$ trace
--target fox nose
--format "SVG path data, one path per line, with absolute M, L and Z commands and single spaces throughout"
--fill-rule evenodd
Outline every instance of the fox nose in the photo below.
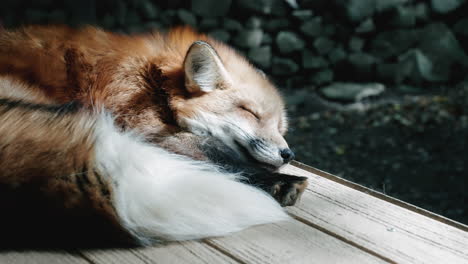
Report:
M 280 154 L 283 159 L 284 163 L 287 163 L 294 159 L 295 155 L 289 148 L 285 148 L 287 149 L 282 149 L 280 152 Z

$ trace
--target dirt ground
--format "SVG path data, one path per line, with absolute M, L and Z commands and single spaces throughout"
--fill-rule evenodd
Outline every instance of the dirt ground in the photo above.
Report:
M 327 102 L 310 92 L 296 93 L 285 93 L 290 104 L 291 130 L 288 135 L 288 141 L 296 153 L 297 160 L 326 171 L 372 188 L 452 219 L 468 224 L 468 138 L 468 84 L 454 89 L 439 89 L 435 91 L 425 91 L 423 95 L 406 96 L 386 94 L 384 99 L 373 99 L 366 102 L 344 105 Z

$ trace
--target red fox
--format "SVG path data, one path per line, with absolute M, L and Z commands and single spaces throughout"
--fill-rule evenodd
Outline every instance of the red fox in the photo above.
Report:
M 307 185 L 306 178 L 282 175 L 273 171 L 292 160 L 294 156 L 283 137 L 288 127 L 282 97 L 268 79 L 241 56 L 225 45 L 187 28 L 177 28 L 165 34 L 155 32 L 138 36 L 118 35 L 90 27 L 79 29 L 54 26 L 34 26 L 11 31 L 0 31 L 0 206 L 11 211 L 4 223 L 16 222 L 15 213 L 28 217 L 40 218 L 59 208 L 66 211 L 71 220 L 82 212 L 99 216 L 105 227 L 113 226 L 134 242 L 145 244 L 157 240 L 182 240 L 224 235 L 254 225 L 288 219 L 281 206 L 294 204 Z M 22 206 L 42 207 L 45 200 L 50 211 L 34 210 L 29 213 Z M 57 229 L 64 224 L 54 223 Z

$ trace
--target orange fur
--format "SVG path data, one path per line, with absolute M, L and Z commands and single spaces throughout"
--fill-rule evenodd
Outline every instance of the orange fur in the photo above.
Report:
M 198 34 L 186 27 L 176 28 L 165 34 L 157 33 L 135 36 L 114 34 L 90 27 L 75 29 L 59 26 L 50 27 L 33 26 L 11 31 L 0 32 L 0 74 L 10 74 L 35 85 L 55 103 L 64 103 L 76 100 L 86 106 L 104 106 L 116 114 L 120 123 L 124 126 L 135 128 L 145 134 L 163 134 L 176 130 L 174 120 L 181 116 L 193 116 L 193 109 L 199 107 L 206 108 L 207 111 L 216 112 L 224 100 L 231 100 L 236 97 L 243 98 L 252 98 L 257 101 L 255 105 L 262 105 L 262 112 L 275 114 L 284 108 L 277 90 L 253 68 L 244 58 L 228 47 L 202 34 Z M 236 89 L 236 94 L 221 96 L 213 95 L 209 97 L 188 98 L 184 85 L 183 61 L 186 53 L 191 44 L 198 40 L 207 41 L 214 47 L 225 64 L 227 71 L 236 77 L 235 83 L 249 83 L 255 85 L 246 91 Z M 169 116 L 169 110 L 164 108 L 165 104 L 179 116 Z M 280 126 L 284 131 L 286 120 L 280 120 Z M 155 104 L 152 98 L 158 98 Z

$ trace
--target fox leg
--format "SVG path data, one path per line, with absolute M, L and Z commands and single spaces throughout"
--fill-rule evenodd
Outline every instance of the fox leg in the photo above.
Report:
M 104 215 L 109 224 L 113 222 L 141 244 L 154 240 L 182 240 L 224 235 L 254 225 L 289 219 L 287 215 L 271 196 L 260 190 L 241 182 L 238 174 L 225 172 L 206 162 L 195 161 L 180 155 L 172 154 L 161 148 L 146 142 L 134 133 L 121 131 L 114 126 L 112 118 L 104 113 L 89 113 L 77 107 L 36 105 L 16 101 L 2 100 L 0 105 L 0 187 L 2 191 L 0 204 L 10 208 L 17 208 L 15 200 L 4 196 L 8 193 L 15 194 L 17 189 L 32 190 L 43 193 L 55 207 L 71 212 L 77 208 L 86 212 L 93 210 Z M 34 226 L 33 222 L 28 222 L 28 226 Z M 37 215 L 36 217 L 47 217 L 47 215 Z

